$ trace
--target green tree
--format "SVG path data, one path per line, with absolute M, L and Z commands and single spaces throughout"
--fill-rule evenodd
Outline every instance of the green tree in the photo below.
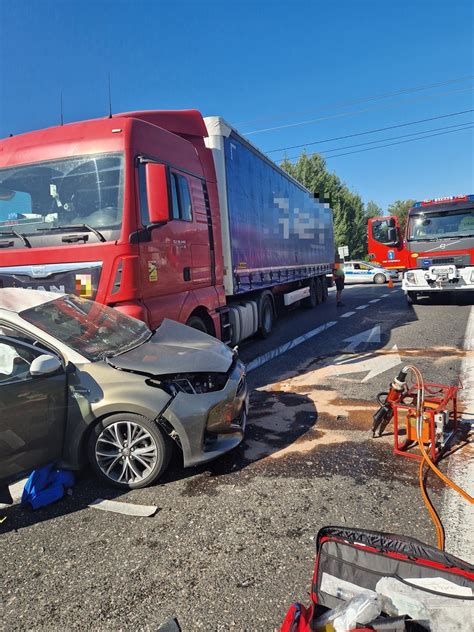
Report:
M 281 167 L 315 194 L 325 198 L 329 198 L 334 217 L 334 235 L 336 248 L 346 244 L 349 248 L 350 256 L 356 258 L 364 256 L 366 249 L 366 216 L 363 201 L 357 193 L 350 191 L 335 173 L 330 173 L 327 169 L 325 160 L 317 153 L 310 155 L 303 153 L 295 164 L 286 159 L 281 163 Z
M 383 213 L 382 209 L 378 204 L 371 200 L 366 204 L 365 214 L 367 218 L 371 218 L 381 216 Z
M 410 199 L 404 201 L 398 200 L 389 205 L 387 211 L 389 215 L 396 215 L 399 220 L 402 234 L 404 234 L 409 209 L 415 204 L 415 200 Z

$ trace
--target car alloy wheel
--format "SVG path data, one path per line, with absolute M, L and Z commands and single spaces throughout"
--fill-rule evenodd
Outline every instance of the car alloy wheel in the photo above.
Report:
M 89 459 L 96 472 L 110 483 L 116 486 L 129 489 L 144 487 L 152 483 L 161 475 L 168 464 L 171 454 L 171 442 L 169 437 L 165 437 L 155 423 L 139 415 L 122 413 L 107 418 L 101 422 L 94 428 L 89 440 Z

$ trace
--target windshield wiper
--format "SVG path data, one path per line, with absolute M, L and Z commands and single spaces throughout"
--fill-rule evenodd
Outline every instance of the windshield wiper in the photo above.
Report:
M 1 232 L 0 233 L 0 237 L 5 236 L 13 236 L 21 240 L 27 248 L 32 248 L 31 244 L 25 235 L 16 231 L 12 230 Z
M 44 231 L 44 232 L 63 231 L 76 231 L 80 230 L 88 232 L 92 232 L 101 242 L 105 242 L 106 240 L 102 233 L 93 227 L 87 224 L 82 224 L 80 225 L 58 226 L 47 228 L 43 228 L 37 229 L 37 232 Z

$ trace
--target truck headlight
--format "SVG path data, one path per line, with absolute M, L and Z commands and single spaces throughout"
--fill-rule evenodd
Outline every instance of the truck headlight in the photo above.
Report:
M 471 283 L 474 283 L 474 269 L 471 273 L 470 280 Z
M 410 272 L 406 273 L 406 278 L 407 282 L 412 284 L 416 284 L 416 276 L 413 272 Z

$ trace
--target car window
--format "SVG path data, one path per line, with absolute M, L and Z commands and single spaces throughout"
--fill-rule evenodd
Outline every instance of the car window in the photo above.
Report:
M 355 263 L 354 265 L 354 269 L 359 270 L 365 271 L 369 271 L 372 269 L 368 265 L 360 263 Z
M 22 342 L 8 337 L 0 335 L 0 384 L 7 382 L 20 381 L 31 378 L 29 373 L 31 362 L 43 351 L 36 351 L 28 345 L 23 344 Z

